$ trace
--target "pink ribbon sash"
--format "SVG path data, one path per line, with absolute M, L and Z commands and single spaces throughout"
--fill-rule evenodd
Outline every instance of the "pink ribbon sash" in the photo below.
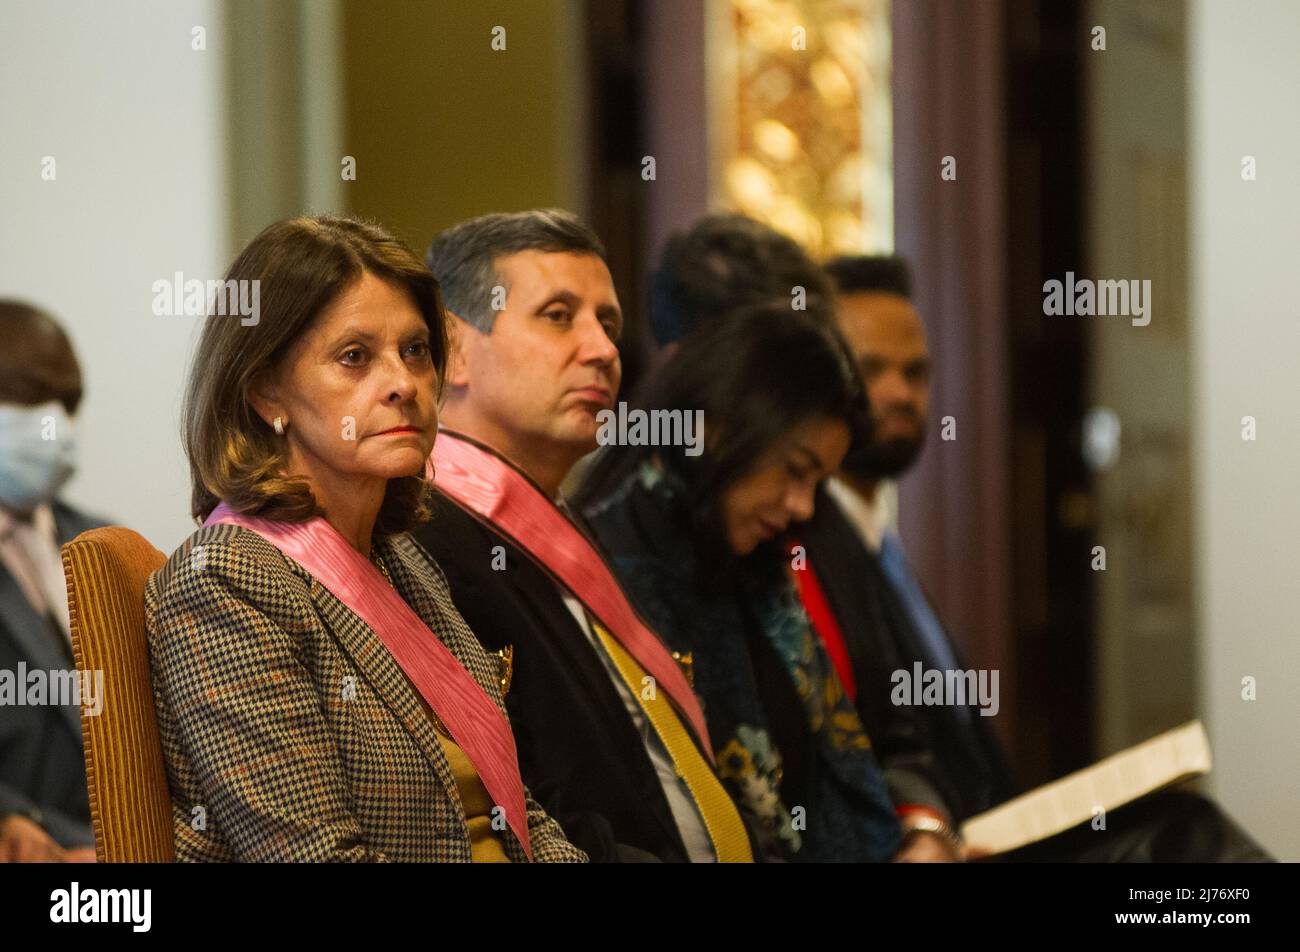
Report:
M 713 757 L 703 711 L 686 678 L 661 641 L 638 616 L 606 562 L 592 543 L 527 476 L 492 450 L 444 428 L 439 433 L 426 472 L 439 490 L 468 512 L 507 537 L 572 594 L 609 631 L 668 695 L 689 724 L 710 761 Z
M 237 513 L 223 502 L 212 512 L 203 526 L 221 522 L 252 530 L 304 568 L 345 605 L 369 625 L 471 761 L 493 802 L 504 808 L 506 820 L 531 862 L 532 858 L 524 793 L 513 732 L 501 711 L 446 646 L 373 565 L 320 516 L 302 524 L 274 521 Z

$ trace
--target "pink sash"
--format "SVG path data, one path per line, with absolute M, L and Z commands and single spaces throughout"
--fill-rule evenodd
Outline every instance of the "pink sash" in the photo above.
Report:
M 588 539 L 527 476 L 495 452 L 453 431 L 440 429 L 425 475 L 434 480 L 438 489 L 472 515 L 503 534 L 581 602 L 667 694 L 690 725 L 709 759 L 713 760 L 705 719 L 697 698 L 663 643 L 639 618 L 601 554 Z
M 470 760 L 493 802 L 504 808 L 505 817 L 528 858 L 532 859 L 523 784 L 519 771 L 516 746 L 511 728 L 499 709 L 459 661 L 373 565 L 321 517 L 301 524 L 276 521 L 238 514 L 222 502 L 203 524 L 225 523 L 252 530 L 304 568 L 344 604 L 370 626 Z

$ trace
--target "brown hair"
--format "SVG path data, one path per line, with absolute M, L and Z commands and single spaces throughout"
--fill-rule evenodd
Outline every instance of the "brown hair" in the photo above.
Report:
M 82 397 L 83 388 L 81 371 L 68 337 L 58 323 L 46 313 L 24 302 L 0 299 L 0 338 L 5 344 L 0 350 L 0 401 L 28 405 L 40 404 L 52 400 L 59 400 L 71 415 L 75 413 Z
M 305 480 L 286 477 L 287 445 L 255 411 L 248 398 L 251 389 L 265 372 L 273 372 L 303 333 L 338 296 L 368 272 L 410 291 L 430 331 L 430 348 L 441 397 L 448 352 L 446 317 L 437 280 L 410 250 L 378 224 L 329 215 L 288 219 L 268 226 L 238 256 L 227 273 L 225 281 L 259 280 L 259 320 L 246 327 L 239 317 L 212 313 L 207 317 L 194 358 L 183 408 L 183 439 L 192 472 L 192 515 L 201 522 L 223 500 L 239 513 L 298 523 L 324 514 Z M 374 531 L 382 535 L 404 531 L 430 517 L 432 489 L 420 475 L 390 479 Z

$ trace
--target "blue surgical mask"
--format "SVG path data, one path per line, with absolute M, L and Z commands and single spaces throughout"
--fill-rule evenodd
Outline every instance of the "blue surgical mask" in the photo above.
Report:
M 40 405 L 0 404 L 0 505 L 19 513 L 26 513 L 51 500 L 70 477 L 75 469 L 76 445 L 72 421 L 61 402 L 51 401 Z

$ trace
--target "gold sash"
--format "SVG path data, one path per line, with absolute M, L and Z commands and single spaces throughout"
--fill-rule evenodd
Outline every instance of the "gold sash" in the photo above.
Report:
M 685 783 L 699 811 L 720 862 L 753 862 L 748 835 L 734 803 L 690 737 L 667 697 L 652 689 L 650 699 L 645 698 L 645 672 L 615 638 L 597 622 L 588 616 L 593 629 L 667 750 L 679 775 Z

